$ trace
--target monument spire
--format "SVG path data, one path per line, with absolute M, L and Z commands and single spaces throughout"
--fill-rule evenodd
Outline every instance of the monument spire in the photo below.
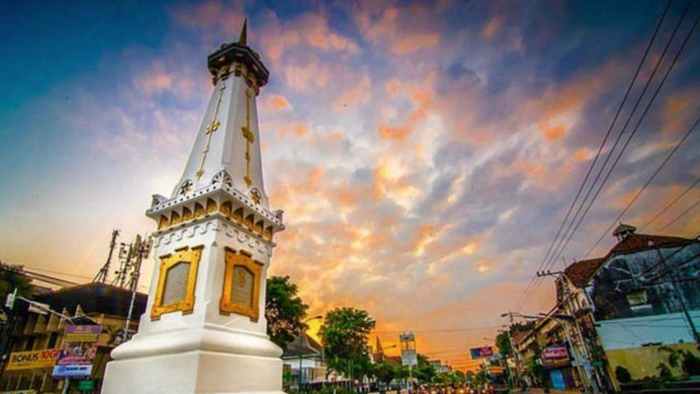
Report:
M 266 336 L 265 293 L 267 271 L 271 261 L 274 234 L 284 229 L 282 211 L 271 211 L 264 187 L 256 102 L 260 90 L 267 82 L 269 73 L 256 52 L 247 45 L 247 19 L 237 42 L 225 44 L 208 56 L 207 62 L 213 85 L 213 90 L 182 175 L 169 197 L 155 195 L 146 215 L 156 221 L 158 229 L 153 233 L 155 266 L 146 311 L 141 318 L 138 332 L 132 340 L 114 349 L 106 371 L 103 393 L 147 392 L 152 393 L 185 393 L 206 392 L 229 393 L 252 392 L 281 393 L 282 366 L 280 349 Z
M 224 183 L 228 184 L 254 202 L 268 208 L 268 200 L 264 189 L 261 159 L 256 99 L 261 87 L 267 83 L 269 73 L 256 52 L 247 46 L 247 19 L 243 25 L 238 42 L 224 44 L 208 57 L 208 66 L 214 86 L 205 114 L 181 179 L 175 186 L 171 197 L 175 197 L 212 184 Z
M 247 17 L 244 21 L 239 37 L 238 44 L 244 46 L 248 45 L 247 44 Z

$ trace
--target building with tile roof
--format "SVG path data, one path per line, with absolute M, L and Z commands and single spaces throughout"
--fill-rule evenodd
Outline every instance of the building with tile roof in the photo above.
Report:
M 556 281 L 558 302 L 560 313 L 576 317 L 576 322 L 580 327 L 587 352 L 593 359 L 588 361 L 600 386 L 610 384 L 620 388 L 613 371 L 619 366 L 629 370 L 634 380 L 657 375 L 656 366 L 667 361 L 667 356 L 658 350 L 661 346 L 685 348 L 697 340 L 697 329 L 700 321 L 700 240 L 661 235 L 637 234 L 634 226 L 621 223 L 612 233 L 619 241 L 603 257 L 577 261 L 568 266 Z

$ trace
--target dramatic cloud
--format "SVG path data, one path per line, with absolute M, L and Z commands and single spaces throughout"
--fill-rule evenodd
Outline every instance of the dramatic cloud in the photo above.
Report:
M 313 6 L 263 5 L 240 1 L 181 2 L 138 11 L 129 28 L 140 35 L 124 35 L 125 25 L 104 23 L 104 37 L 122 37 L 118 47 L 100 46 L 91 59 L 65 69 L 60 62 L 42 74 L 17 75 L 7 90 L 24 93 L 4 100 L 0 112 L 6 144 L 0 147 L 0 180 L 6 187 L 0 198 L 0 247 L 3 260 L 90 279 L 104 261 L 111 229 L 121 228 L 125 243 L 133 234 L 151 232 L 156 226 L 142 215 L 154 193 L 169 194 L 178 180 L 213 89 L 205 58 L 223 42 L 237 41 L 244 18 L 248 18 L 248 42 L 272 73 L 257 99 L 266 190 L 274 209 L 284 209 L 287 229 L 278 235 L 270 274 L 290 276 L 314 315 L 338 306 L 365 308 L 379 322 L 375 333 L 387 346 L 396 343 L 399 332 L 415 330 L 420 352 L 462 368 L 474 367 L 465 349 L 481 345 L 505 322 L 499 314 L 517 306 L 526 313 L 546 312 L 554 303 L 552 282 L 546 280 L 516 305 L 536 272 L 612 121 L 663 4 L 594 3 L 582 5 L 541 3 L 467 2 L 445 0 L 429 4 L 402 1 L 317 3 Z M 684 54 L 618 162 L 615 158 L 633 127 L 612 147 L 631 109 L 625 107 L 594 169 L 618 163 L 576 234 L 554 265 L 582 258 L 675 147 L 698 116 L 700 60 L 689 51 Z M 621 220 L 641 227 L 700 178 L 700 137 L 694 132 Z M 691 237 L 700 225 L 697 186 L 643 230 Z M 36 52 L 53 48 L 41 40 L 29 51 L 18 45 L 16 57 L 26 65 L 36 61 Z M 58 40 L 66 59 L 81 59 L 88 48 Z M 73 30 L 81 25 L 63 10 L 47 23 Z M 593 254 L 605 254 L 614 239 L 607 233 Z M 48 78 L 44 88 L 27 88 L 38 77 Z M 652 66 L 643 66 L 640 81 L 650 76 Z M 153 261 L 149 261 L 142 283 L 148 283 Z M 631 91 L 630 103 L 642 92 L 640 84 Z M 651 56 L 657 58 L 662 44 L 656 44 Z M 681 12 L 675 6 L 669 15 L 677 18 Z

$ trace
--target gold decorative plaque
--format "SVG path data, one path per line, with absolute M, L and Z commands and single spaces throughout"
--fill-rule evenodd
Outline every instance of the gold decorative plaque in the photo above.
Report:
M 197 246 L 190 248 L 186 247 L 175 250 L 175 254 L 164 255 L 160 257 L 160 266 L 158 284 L 155 297 L 150 316 L 152 320 L 158 320 L 162 314 L 168 313 L 180 310 L 183 314 L 192 313 L 194 308 L 194 294 L 199 263 L 203 246 Z
M 244 252 L 237 253 L 227 247 L 226 250 L 224 280 L 221 300 L 220 301 L 220 313 L 226 315 L 233 313 L 248 316 L 253 322 L 257 322 L 259 318 L 259 302 L 260 280 L 263 264 L 252 259 L 250 255 Z

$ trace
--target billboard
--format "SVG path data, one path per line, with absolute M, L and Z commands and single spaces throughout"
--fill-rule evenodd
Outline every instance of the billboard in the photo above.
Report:
M 471 358 L 474 359 L 486 358 L 491 357 L 494 355 L 493 348 L 489 346 L 485 346 L 483 347 L 475 348 L 471 348 L 470 350 Z
M 53 370 L 52 376 L 57 377 L 90 377 L 92 370 L 92 364 L 96 354 L 98 342 L 101 331 L 101 326 L 97 325 L 68 325 L 65 330 L 64 337 L 64 343 L 59 353 L 56 365 Z
M 415 349 L 402 349 L 401 353 L 402 363 L 403 366 L 414 366 L 418 365 L 417 356 L 417 354 Z
M 45 368 L 54 366 L 60 349 L 46 349 L 42 350 L 32 351 L 12 352 L 10 358 L 6 368 L 7 371 Z

